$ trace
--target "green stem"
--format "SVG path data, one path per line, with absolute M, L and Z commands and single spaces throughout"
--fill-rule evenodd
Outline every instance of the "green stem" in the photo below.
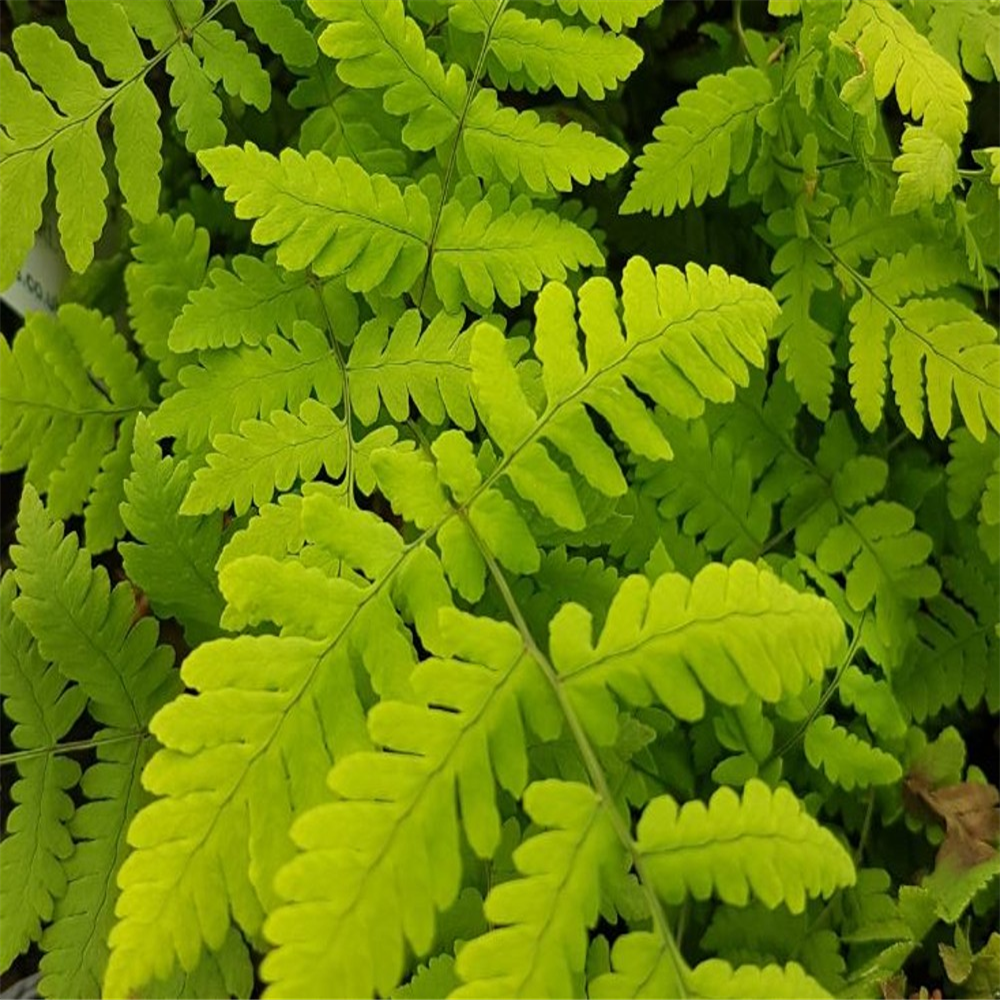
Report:
M 121 743 L 145 738 L 150 734 L 144 729 L 131 731 L 110 737 L 95 737 L 87 739 L 54 744 L 12 752 L 0 755 L 0 765 L 8 765 L 52 755 L 63 754 L 92 749 L 100 746 Z
M 684 972 L 686 964 L 671 930 L 645 864 L 645 860 L 632 836 L 630 827 L 623 818 L 617 807 L 602 766 L 550 660 L 537 644 L 509 586 L 505 575 L 489 549 L 479 537 L 464 512 L 458 512 L 478 546 L 515 626 L 521 635 L 525 650 L 538 665 L 553 691 L 587 771 L 592 784 L 600 799 L 618 839 L 629 855 L 647 900 L 654 926 L 673 962 L 681 998 L 687 997 L 684 988 Z
M 867 615 L 866 610 L 861 616 L 848 649 L 833 679 L 821 696 L 817 704 L 798 728 L 777 750 L 773 751 L 760 766 L 761 771 L 775 760 L 783 757 L 804 735 L 812 723 L 823 710 L 837 689 L 844 673 L 851 664 L 859 646 L 862 631 Z

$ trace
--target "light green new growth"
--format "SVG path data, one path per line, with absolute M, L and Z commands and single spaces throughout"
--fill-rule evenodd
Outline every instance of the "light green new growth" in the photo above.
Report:
M 14 29 L 0 64 L 0 178 L 5 204 L 0 286 L 15 279 L 50 204 L 73 275 L 55 313 L 34 313 L 0 344 L 0 471 L 25 480 L 0 598 L 9 811 L 0 850 L 0 972 L 39 959 L 42 996 L 265 997 L 850 997 L 919 987 L 900 981 L 965 913 L 975 935 L 994 911 L 993 792 L 951 720 L 1000 708 L 1000 458 L 1000 342 L 989 320 L 1000 265 L 999 160 L 966 80 L 994 85 L 1000 60 L 997 0 L 780 0 L 727 7 L 623 0 L 74 0 Z M 665 110 L 648 103 L 669 76 L 681 93 Z

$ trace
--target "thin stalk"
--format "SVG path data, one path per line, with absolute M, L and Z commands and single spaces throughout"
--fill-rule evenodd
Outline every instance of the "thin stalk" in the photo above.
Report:
M 7 753 L 0 755 L 0 765 L 9 765 L 47 756 L 64 754 L 93 749 L 101 746 L 126 742 L 144 738 L 150 734 L 144 730 L 136 730 L 110 737 L 95 737 L 87 739 L 54 744 Z

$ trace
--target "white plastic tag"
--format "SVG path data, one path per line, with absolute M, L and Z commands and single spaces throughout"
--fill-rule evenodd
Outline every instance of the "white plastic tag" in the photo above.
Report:
M 54 225 L 45 225 L 39 232 L 34 245 L 13 283 L 0 294 L 0 298 L 22 317 L 29 311 L 40 311 L 55 312 L 58 306 L 59 294 L 68 274 L 68 269 L 58 244 Z

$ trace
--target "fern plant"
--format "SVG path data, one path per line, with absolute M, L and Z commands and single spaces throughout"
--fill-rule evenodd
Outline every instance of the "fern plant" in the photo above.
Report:
M 4 286 L 16 278 L 46 217 L 55 219 L 70 278 L 55 313 L 31 313 L 0 344 L 0 465 L 15 508 L 0 587 L 6 824 L 0 852 L 3 971 L 39 971 L 42 996 L 714 997 L 889 996 L 947 980 L 973 996 L 1000 987 L 995 940 L 999 792 L 983 742 L 997 726 L 1000 356 L 996 327 L 998 138 L 985 121 L 1000 59 L 996 0 L 824 0 L 721 7 L 653 0 L 72 0 L 54 13 L 30 1 L 3 8 L 18 23 L 0 54 Z

